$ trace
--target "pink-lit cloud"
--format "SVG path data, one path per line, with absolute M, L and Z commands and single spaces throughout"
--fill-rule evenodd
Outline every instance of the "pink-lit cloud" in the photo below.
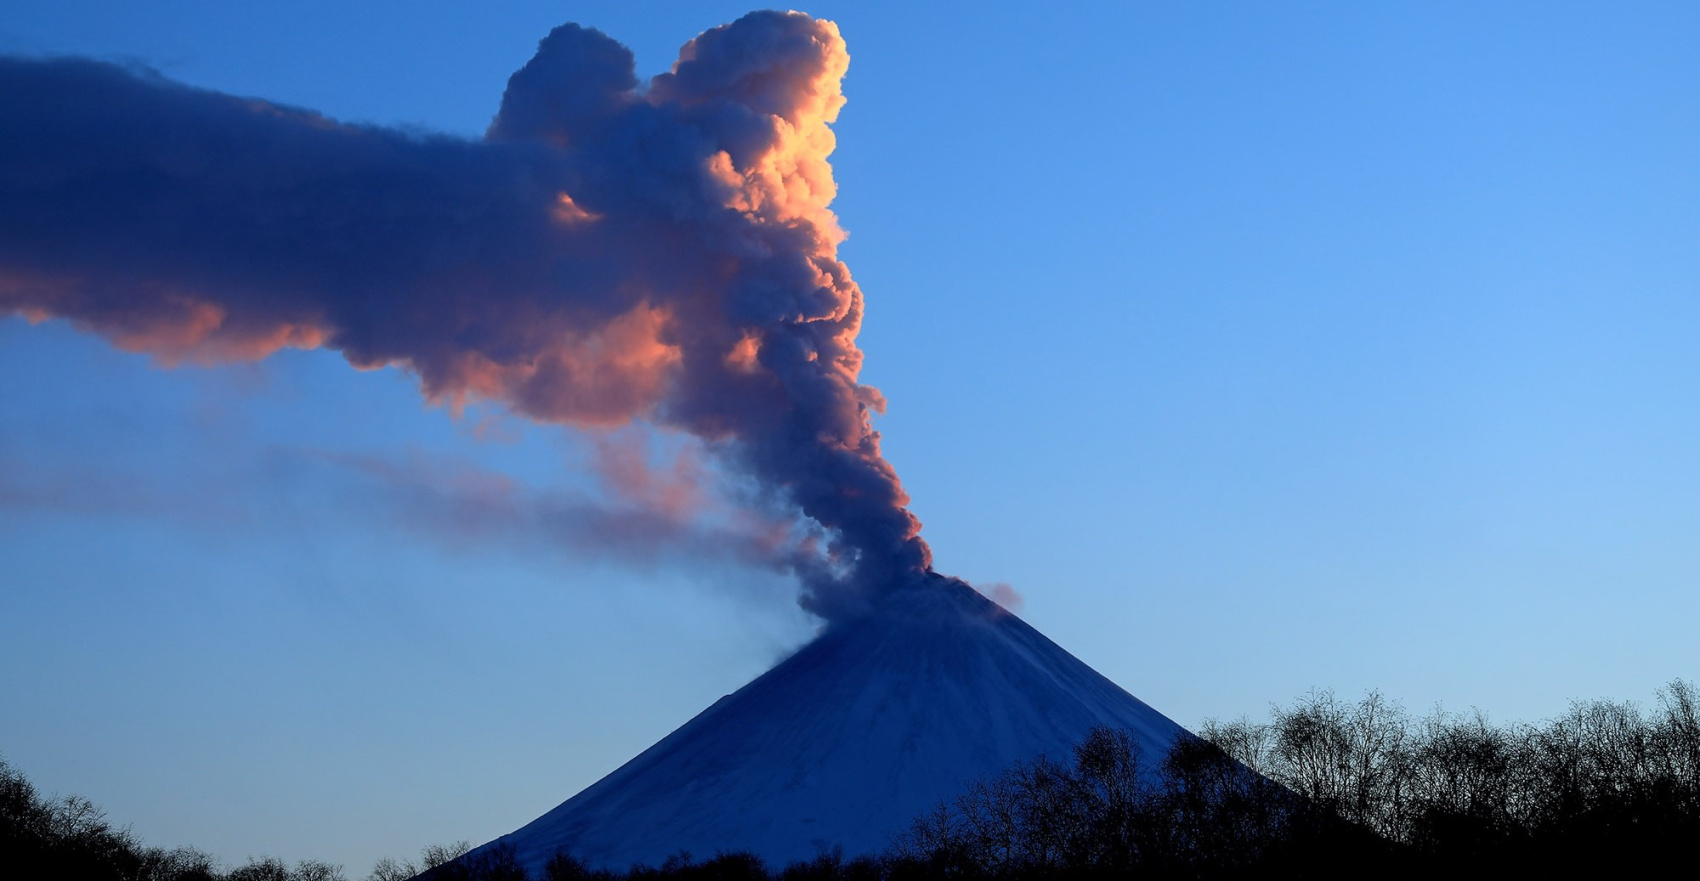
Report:
M 1025 599 L 1013 586 L 1005 582 L 992 582 L 984 584 L 975 585 L 976 589 L 1004 609 L 1012 613 L 1019 613 L 1023 608 Z
M 860 383 L 863 295 L 836 251 L 845 236 L 829 206 L 836 192 L 829 162 L 849 57 L 835 25 L 798 13 L 764 12 L 706 32 L 685 45 L 674 67 L 640 89 L 629 50 L 596 31 L 569 25 L 554 30 L 510 81 L 486 137 L 474 141 L 339 123 L 307 111 L 190 88 L 154 75 L 91 61 L 0 59 L 0 110 L 14 134 L 0 140 L 0 312 L 65 321 L 167 365 L 260 359 L 284 347 L 335 349 L 357 368 L 396 366 L 415 373 L 427 398 L 455 407 L 487 399 L 540 422 L 608 429 L 640 421 L 687 433 L 761 488 L 759 503 L 725 521 L 755 518 L 763 535 L 821 535 L 806 547 L 779 540 L 765 562 L 799 574 L 808 607 L 828 617 L 855 610 L 872 594 L 921 579 L 932 558 L 869 418 L 885 406 L 879 391 Z M 613 448 L 600 453 L 602 470 L 642 508 L 622 528 L 657 537 L 699 503 L 689 471 L 658 477 Z M 499 522 L 522 489 L 456 487 L 456 510 Z M 775 533 L 768 512 L 789 509 L 795 522 Z

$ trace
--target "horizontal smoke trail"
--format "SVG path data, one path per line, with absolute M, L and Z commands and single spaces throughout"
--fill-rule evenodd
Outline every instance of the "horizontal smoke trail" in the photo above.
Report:
M 695 571 L 724 564 L 768 569 L 813 552 L 810 536 L 797 534 L 791 519 L 775 519 L 752 507 L 732 507 L 731 500 L 705 491 L 687 447 L 665 470 L 650 470 L 641 443 L 615 446 L 597 441 L 591 487 L 534 487 L 466 461 L 410 449 L 399 455 L 294 447 L 265 447 L 252 458 L 211 462 L 202 457 L 160 479 L 100 465 L 66 468 L 39 457 L 17 457 L 0 448 L 0 528 L 13 516 L 28 522 L 43 516 L 130 517 L 185 522 L 200 528 L 301 529 L 292 517 L 279 517 L 276 500 L 254 502 L 253 485 L 312 486 L 315 497 L 330 500 L 315 525 L 333 530 L 354 522 L 400 529 L 456 551 L 483 548 L 560 551 L 574 560 L 614 561 L 626 566 L 665 562 L 689 564 Z
M 835 252 L 844 236 L 828 206 L 836 191 L 828 162 L 848 54 L 835 25 L 797 13 L 760 12 L 702 34 L 684 46 L 673 69 L 639 88 L 630 51 L 594 29 L 557 27 L 512 79 L 485 139 L 474 141 L 338 123 L 311 112 L 189 88 L 150 74 L 86 60 L 0 60 L 0 312 L 61 319 L 165 363 L 260 359 L 284 347 L 333 347 L 357 368 L 397 365 L 414 372 L 432 401 L 498 400 L 529 418 L 577 426 L 614 426 L 641 418 L 695 435 L 824 532 L 824 551 L 782 561 L 804 580 L 804 605 L 829 619 L 852 613 L 882 591 L 925 580 L 931 556 L 869 417 L 884 404 L 877 390 L 858 383 L 863 296 Z

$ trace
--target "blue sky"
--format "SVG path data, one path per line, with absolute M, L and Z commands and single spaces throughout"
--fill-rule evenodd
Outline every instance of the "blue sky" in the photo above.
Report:
M 1016 586 L 1027 620 L 1181 724 L 1260 712 L 1309 688 L 1380 689 L 1414 709 L 1480 707 L 1501 720 L 1541 718 L 1575 697 L 1647 698 L 1666 679 L 1700 675 L 1700 551 L 1692 538 L 1700 521 L 1700 248 L 1700 14 L 1689 4 L 1375 4 L 1018 7 L 857 3 L 808 7 L 840 24 L 852 56 L 834 160 L 847 261 L 868 296 L 865 377 L 891 400 L 878 425 L 944 572 Z M 529 540 L 450 542 L 373 517 L 323 469 L 324 453 L 497 471 L 540 489 L 582 483 L 585 438 L 481 409 L 461 417 L 424 405 L 406 374 L 352 371 L 334 353 L 290 351 L 255 365 L 164 370 L 61 325 L 0 319 L 0 457 L 33 485 L 93 487 L 86 505 L 0 507 L 0 751 L 46 789 L 88 795 L 152 843 L 345 862 L 352 872 L 434 841 L 490 838 L 538 815 L 747 680 L 812 632 L 783 581 L 738 569 L 609 561 Z M 636 51 L 640 76 L 665 70 L 682 42 L 747 10 L 726 4 L 295 4 L 273 10 L 205 3 L 21 3 L 0 19 L 0 51 L 137 59 L 183 82 L 366 121 L 476 137 L 491 118 L 505 81 L 555 23 L 598 26 Z

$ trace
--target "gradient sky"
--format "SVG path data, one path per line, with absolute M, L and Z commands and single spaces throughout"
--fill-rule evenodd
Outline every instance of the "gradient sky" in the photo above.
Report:
M 1264 711 L 1310 688 L 1381 689 L 1414 710 L 1479 707 L 1500 720 L 1540 719 L 1577 697 L 1647 698 L 1670 677 L 1700 677 L 1700 355 L 1700 8 L 1687 4 L 1075 5 L 1059 10 L 857 2 L 808 6 L 840 24 L 852 57 L 835 161 L 847 261 L 868 296 L 865 377 L 891 400 L 878 425 L 943 571 L 1020 590 L 1028 621 L 1182 725 Z M 783 581 L 745 571 L 592 559 L 530 540 L 459 540 L 408 529 L 369 510 L 326 455 L 373 457 L 431 474 L 496 471 L 543 490 L 582 484 L 587 439 L 480 407 L 460 416 L 422 404 L 414 380 L 398 371 L 354 372 L 334 353 L 290 351 L 255 365 L 164 370 L 66 326 L 0 322 L 0 752 L 46 790 L 89 796 L 150 843 L 344 862 L 352 875 L 430 842 L 491 839 L 552 807 L 764 669 L 813 630 Z M 554 24 L 594 25 L 635 49 L 641 76 L 665 70 L 683 41 L 748 9 L 723 3 L 295 3 L 273 9 L 208 2 L 25 2 L 0 15 L 0 51 L 138 60 L 191 84 L 366 121 L 476 137 L 489 121 L 506 81 Z

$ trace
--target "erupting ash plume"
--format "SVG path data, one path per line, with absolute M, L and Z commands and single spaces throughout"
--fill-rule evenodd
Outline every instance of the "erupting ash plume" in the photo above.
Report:
M 532 419 L 576 426 L 613 426 L 640 419 L 689 432 L 759 483 L 772 502 L 800 513 L 826 541 L 791 543 L 775 563 L 800 575 L 808 608 L 830 618 L 852 613 L 875 593 L 926 579 L 931 556 L 869 418 L 884 400 L 858 379 L 863 296 L 835 252 L 844 235 L 828 207 L 836 191 L 828 159 L 849 55 L 835 25 L 798 13 L 763 13 L 708 31 L 685 45 L 675 66 L 640 89 L 630 51 L 597 31 L 569 25 L 554 30 L 511 81 L 485 138 L 475 141 L 340 123 L 302 110 L 192 88 L 94 60 L 0 60 L 0 313 L 61 320 L 166 363 L 260 359 L 284 347 L 337 349 L 356 368 L 396 365 L 414 372 L 432 401 L 495 400 Z

